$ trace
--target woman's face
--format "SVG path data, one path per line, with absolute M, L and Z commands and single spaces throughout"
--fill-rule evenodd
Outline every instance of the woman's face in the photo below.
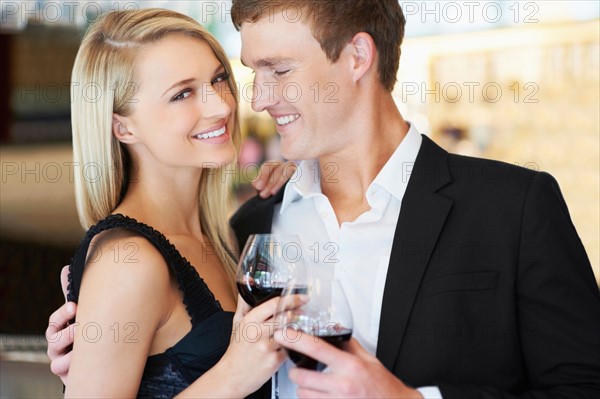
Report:
M 227 82 L 228 76 L 223 66 L 216 57 L 207 42 L 181 34 L 172 34 L 142 49 L 135 67 L 135 85 L 128 85 L 128 89 L 134 87 L 136 91 L 131 101 L 131 114 L 126 117 L 114 116 L 126 126 L 128 140 L 123 140 L 138 157 L 149 157 L 167 167 L 213 168 L 231 162 L 236 154 L 231 137 L 234 129 L 236 102 Z

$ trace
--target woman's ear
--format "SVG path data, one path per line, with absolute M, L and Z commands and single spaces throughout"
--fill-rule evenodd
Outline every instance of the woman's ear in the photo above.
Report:
M 128 129 L 127 124 L 126 118 L 120 115 L 113 113 L 112 122 L 112 130 L 114 135 L 120 143 L 128 144 L 132 144 L 138 141 L 136 136 Z
M 358 32 L 353 38 L 349 45 L 351 45 L 353 65 L 353 78 L 354 82 L 357 82 L 374 66 L 377 55 L 376 47 L 373 38 L 368 33 L 362 32 Z

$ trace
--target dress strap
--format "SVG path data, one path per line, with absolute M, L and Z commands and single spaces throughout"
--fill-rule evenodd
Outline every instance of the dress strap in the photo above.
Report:
M 194 326 L 222 309 L 220 305 L 204 281 L 199 275 L 197 271 L 179 252 L 168 240 L 164 235 L 150 226 L 121 214 L 115 214 L 107 217 L 90 228 L 82 240 L 69 266 L 69 280 L 67 300 L 77 302 L 89 247 L 94 236 L 104 231 L 116 228 L 125 228 L 139 233 L 151 242 L 160 252 L 174 274 L 178 282 L 179 288 L 183 293 L 183 300 L 189 315 Z

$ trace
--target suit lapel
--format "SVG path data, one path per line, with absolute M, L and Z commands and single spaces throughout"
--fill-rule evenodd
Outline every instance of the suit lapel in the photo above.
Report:
M 407 325 L 425 270 L 452 205 L 452 201 L 435 192 L 451 181 L 447 163 L 447 153 L 424 135 L 423 141 L 412 172 L 408 186 L 402 201 L 401 210 L 396 228 L 384 292 L 381 314 L 377 350 L 377 356 L 388 369 L 393 370 L 404 336 Z

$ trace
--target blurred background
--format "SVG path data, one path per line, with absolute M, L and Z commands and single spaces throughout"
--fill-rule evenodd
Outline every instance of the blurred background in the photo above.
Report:
M 394 97 L 404 116 L 449 151 L 499 160 L 550 173 L 557 178 L 597 277 L 600 282 L 600 19 L 600 3 L 596 1 L 401 1 L 407 20 L 407 30 Z M 44 335 L 50 313 L 64 301 L 59 290 L 59 271 L 67 263 L 84 232 L 79 224 L 74 199 L 70 122 L 70 73 L 78 46 L 86 27 L 104 11 L 163 6 L 194 17 L 217 37 L 230 56 L 240 88 L 242 126 L 245 139 L 240 158 L 242 172 L 235 186 L 236 199 L 232 211 L 254 192 L 247 183 L 254 176 L 258 162 L 279 157 L 278 141 L 273 122 L 266 114 L 255 114 L 250 110 L 251 72 L 239 63 L 240 39 L 230 20 L 231 1 L 2 1 L 0 11 L 0 160 L 1 170 L 0 209 L 0 397 L 62 397 L 60 380 L 50 375 Z M 335 95 L 324 87 L 323 95 Z M 289 18 L 294 18 L 294 8 L 289 9 Z

